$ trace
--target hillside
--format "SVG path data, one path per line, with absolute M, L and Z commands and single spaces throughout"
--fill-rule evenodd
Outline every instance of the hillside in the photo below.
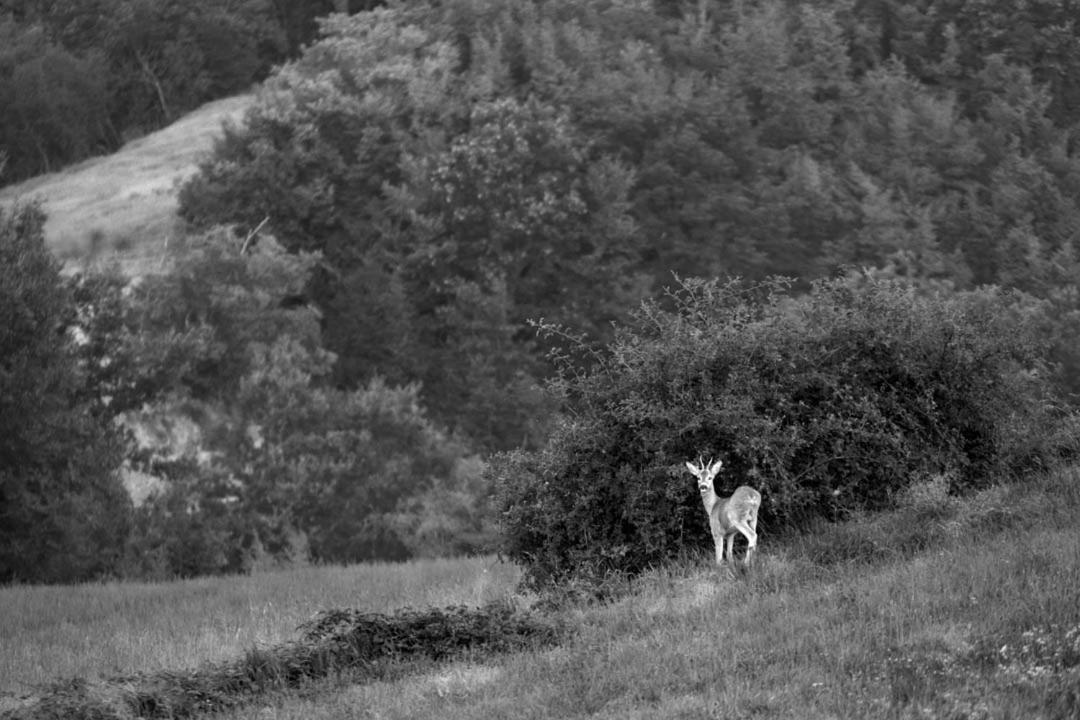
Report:
M 171 234 L 174 225 L 179 185 L 195 171 L 197 162 L 209 151 L 224 122 L 238 122 L 251 102 L 251 95 L 241 95 L 209 103 L 160 130 L 130 142 L 114 154 L 91 159 L 59 172 L 39 176 L 0 190 L 0 204 L 8 204 L 18 198 L 39 198 L 48 216 L 45 228 L 46 241 L 57 255 L 69 263 L 116 251 L 127 257 L 142 258 L 154 255 L 156 246 Z
M 777 718 L 1077 718 L 1080 707 L 1080 475 L 1073 468 L 1013 485 L 992 487 L 964 500 L 949 496 L 933 481 L 916 487 L 893 512 L 859 518 L 787 540 L 767 536 L 757 567 L 738 577 L 714 571 L 703 556 L 651 571 L 601 604 L 587 602 L 569 592 L 546 610 L 512 589 L 514 574 L 487 562 L 453 561 L 425 580 L 433 567 L 416 565 L 377 566 L 380 577 L 344 568 L 298 569 L 259 583 L 246 617 L 239 587 L 255 590 L 251 578 L 205 580 L 172 596 L 170 612 L 137 616 L 135 626 L 154 638 L 155 655 L 188 652 L 187 637 L 202 636 L 209 646 L 249 632 L 286 605 L 316 607 L 343 600 L 365 611 L 487 601 L 501 593 L 522 611 L 555 619 L 564 630 L 559 645 L 506 653 L 478 649 L 442 660 L 421 657 L 423 638 L 388 662 L 328 667 L 326 655 L 305 656 L 303 642 L 251 648 L 229 665 L 203 665 L 201 674 L 163 671 L 137 676 L 131 662 L 104 667 L 114 655 L 106 635 L 83 651 L 101 662 L 72 659 L 63 666 L 82 669 L 87 681 L 64 681 L 45 690 L 46 702 L 8 698 L 6 718 L 130 716 L 131 702 L 158 708 L 155 717 L 198 716 L 202 709 L 228 709 L 215 717 L 242 718 L 644 718 L 764 717 Z M 33 623 L 30 612 L 17 615 L 23 622 L 4 629 L 21 664 L 7 666 L 14 673 L 35 662 L 37 625 L 48 624 L 81 636 L 108 622 L 109 609 L 154 601 L 153 586 L 120 584 L 85 591 L 110 594 L 110 604 L 93 603 L 103 616 L 80 625 L 65 622 L 62 600 Z M 0 591 L 0 611 L 41 594 L 45 589 L 11 588 Z M 230 694 L 201 692 L 228 670 Z M 222 597 L 241 599 L 235 610 L 222 614 Z M 142 658 L 140 667 L 168 667 L 156 658 Z M 128 633 L 117 643 L 140 646 L 139 636 Z M 395 587 L 396 597 L 380 597 L 384 587 Z M 425 583 L 443 583 L 436 593 Z

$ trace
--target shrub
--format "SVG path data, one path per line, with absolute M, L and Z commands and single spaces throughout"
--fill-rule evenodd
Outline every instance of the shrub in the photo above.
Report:
M 993 289 L 946 297 L 920 295 L 900 282 L 835 280 L 816 283 L 805 296 L 795 297 L 782 279 L 756 285 L 689 280 L 662 301 L 645 303 L 607 348 L 591 353 L 590 365 L 561 358 L 564 374 L 553 386 L 568 408 L 547 446 L 538 451 L 502 454 L 490 466 L 505 524 L 505 553 L 527 567 L 527 579 L 538 585 L 570 576 L 602 576 L 613 571 L 633 573 L 676 556 L 687 543 L 707 544 L 708 532 L 695 487 L 681 465 L 700 453 L 724 458 L 718 493 L 747 482 L 763 491 L 761 526 L 774 531 L 888 506 L 896 494 L 916 479 L 947 473 L 952 490 L 980 487 L 999 475 L 1051 459 L 1053 448 L 1032 443 L 1033 427 L 1047 427 L 1051 417 L 1040 371 L 1040 348 L 1028 333 L 1012 296 Z

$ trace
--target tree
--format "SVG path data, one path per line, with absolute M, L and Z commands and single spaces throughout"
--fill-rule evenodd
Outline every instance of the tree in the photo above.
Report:
M 965 108 L 976 109 L 986 98 L 979 75 L 996 58 L 1029 71 L 1039 85 L 1046 87 L 1050 98 L 1048 117 L 1061 126 L 1071 124 L 1080 100 L 1080 84 L 1077 79 L 1080 68 L 1080 25 L 1076 20 L 1077 6 L 1073 0 L 938 0 L 931 2 L 910 3 L 898 0 L 863 0 L 856 3 L 851 17 L 856 21 L 850 26 L 852 46 L 867 65 L 878 65 L 896 57 L 920 80 L 929 85 L 948 87 L 956 92 Z
M 113 141 L 110 124 L 104 58 L 99 52 L 78 56 L 50 40 L 43 26 L 17 24 L 12 18 L 0 15 L 0 144 L 8 153 L 8 175 L 3 180 L 15 180 L 53 170 L 62 165 L 79 160 L 110 146 Z
M 116 150 L 128 136 L 150 131 L 207 101 L 247 90 L 287 56 L 285 31 L 275 23 L 271 0 L 234 0 L 225 4 L 211 0 L 149 2 L 145 0 L 83 0 L 73 3 L 44 0 L 9 0 L 0 4 L 0 142 L 12 149 L 11 181 L 48 171 L 87 156 Z
M 326 346 L 340 357 L 336 381 L 351 388 L 377 376 L 423 380 L 423 398 L 439 422 L 460 428 L 480 443 L 509 447 L 531 436 L 527 387 L 537 361 L 523 320 L 535 314 L 550 314 L 599 329 L 621 311 L 621 300 L 639 297 L 641 282 L 622 265 L 637 252 L 637 238 L 625 198 L 634 177 L 623 165 L 592 148 L 563 113 L 543 101 L 492 100 L 492 64 L 508 61 L 502 57 L 484 58 L 479 29 L 465 26 L 481 13 L 501 10 L 481 3 L 447 9 L 399 4 L 350 17 L 336 16 L 323 24 L 325 37 L 268 83 L 268 90 L 243 127 L 233 129 L 181 194 L 181 213 L 194 223 L 236 222 L 251 228 L 266 219 L 289 249 L 322 251 L 328 269 L 313 282 L 312 297 L 326 312 Z M 469 323 L 468 333 L 449 333 L 452 318 Z M 388 314 L 399 322 L 388 325 L 364 319 L 369 312 L 375 318 Z M 374 302 L 372 287 L 391 290 Z M 468 65 L 464 45 L 476 45 Z M 478 358 L 486 367 L 466 372 Z
M 130 502 L 117 476 L 124 450 L 123 438 L 103 400 L 87 390 L 85 367 L 80 365 L 76 336 L 69 332 L 77 317 L 72 295 L 56 261 L 45 247 L 42 229 L 45 217 L 36 206 L 22 206 L 0 213 L 0 582 L 23 581 L 72 582 L 107 575 L 117 569 L 130 518 Z
M 762 278 L 778 272 L 808 284 L 856 264 L 939 287 L 964 290 L 991 282 L 1045 291 L 1045 282 L 1025 276 L 1021 239 L 1047 257 L 1065 251 L 1080 220 L 1078 138 L 1063 108 L 1072 92 L 1060 73 L 1071 66 L 1075 32 L 1065 0 L 1020 3 L 1016 27 L 1008 22 L 1010 4 L 990 0 L 923 3 L 858 2 L 849 8 L 822 2 L 638 3 L 463 0 L 455 3 L 391 3 L 377 11 L 327 20 L 323 38 L 275 77 L 245 128 L 235 128 L 183 193 L 182 212 L 194 222 L 270 223 L 289 249 L 322 249 L 330 268 L 312 296 L 326 310 L 326 344 L 343 358 L 335 379 L 353 387 L 376 374 L 422 380 L 425 403 L 442 423 L 456 423 L 458 409 L 495 408 L 494 399 L 462 389 L 507 387 L 508 374 L 494 368 L 518 365 L 533 379 L 547 371 L 522 320 L 543 316 L 601 334 L 630 307 L 676 274 Z M 358 301 L 399 320 L 397 334 L 349 310 Z M 391 289 L 389 306 L 371 302 L 364 286 Z M 459 344 L 455 323 L 465 318 L 477 332 Z M 506 448 L 530 433 L 514 428 L 496 443 Z M 477 422 L 467 418 L 460 426 L 491 441 Z
M 411 554 L 419 498 L 435 486 L 453 488 L 472 479 L 455 473 L 468 449 L 427 418 L 415 386 L 395 387 L 376 377 L 359 389 L 339 390 L 326 382 L 336 357 L 322 347 L 318 311 L 304 300 L 303 291 L 321 258 L 309 253 L 289 253 L 268 234 L 242 240 L 219 228 L 176 243 L 170 271 L 126 286 L 122 305 L 100 307 L 88 334 L 118 349 L 107 364 L 119 374 L 100 373 L 101 382 L 128 411 L 124 418 L 148 437 L 156 425 L 184 426 L 187 442 L 150 442 L 132 461 L 169 481 L 169 490 L 138 512 L 129 567 L 131 573 L 169 576 L 245 571 L 262 558 L 285 560 L 299 556 L 334 562 L 405 558 Z M 473 534 L 479 522 L 467 515 L 483 509 L 465 507 L 461 530 Z M 155 382 L 158 392 L 135 407 L 131 402 Z M 144 383 L 123 382 L 133 374 Z
M 97 25 L 102 34 L 98 45 L 109 60 L 112 83 L 114 121 L 118 127 L 148 129 L 173 121 L 181 114 L 209 100 L 247 89 L 269 69 L 270 63 L 282 57 L 274 29 L 266 20 L 266 1 L 252 0 L 222 8 L 219 3 L 136 0 L 116 0 L 107 6 L 108 23 Z

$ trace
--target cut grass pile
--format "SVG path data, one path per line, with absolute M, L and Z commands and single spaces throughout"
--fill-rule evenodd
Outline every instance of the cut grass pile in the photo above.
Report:
M 139 263 L 148 264 L 160 257 L 164 244 L 175 231 L 178 186 L 196 171 L 197 162 L 210 151 L 224 121 L 239 122 L 253 97 L 244 95 L 209 103 L 165 128 L 130 142 L 114 154 L 91 159 L 61 171 L 36 177 L 0 190 L 0 205 L 7 205 L 18 199 L 40 199 L 48 217 L 45 227 L 46 243 L 59 257 L 68 262 L 82 262 L 117 253 L 137 272 Z

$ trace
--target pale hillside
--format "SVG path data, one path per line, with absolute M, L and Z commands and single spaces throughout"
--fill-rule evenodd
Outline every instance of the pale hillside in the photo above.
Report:
M 198 160 L 210 150 L 224 122 L 239 122 L 251 101 L 252 95 L 243 95 L 212 102 L 185 116 L 166 128 L 130 142 L 114 154 L 91 159 L 56 173 L 39 176 L 0 190 L 0 204 L 6 205 L 18 198 L 38 198 L 47 212 L 46 240 L 57 254 L 69 263 L 116 251 L 145 260 L 154 257 L 173 229 L 177 204 L 177 190 L 181 183 L 195 171 Z

